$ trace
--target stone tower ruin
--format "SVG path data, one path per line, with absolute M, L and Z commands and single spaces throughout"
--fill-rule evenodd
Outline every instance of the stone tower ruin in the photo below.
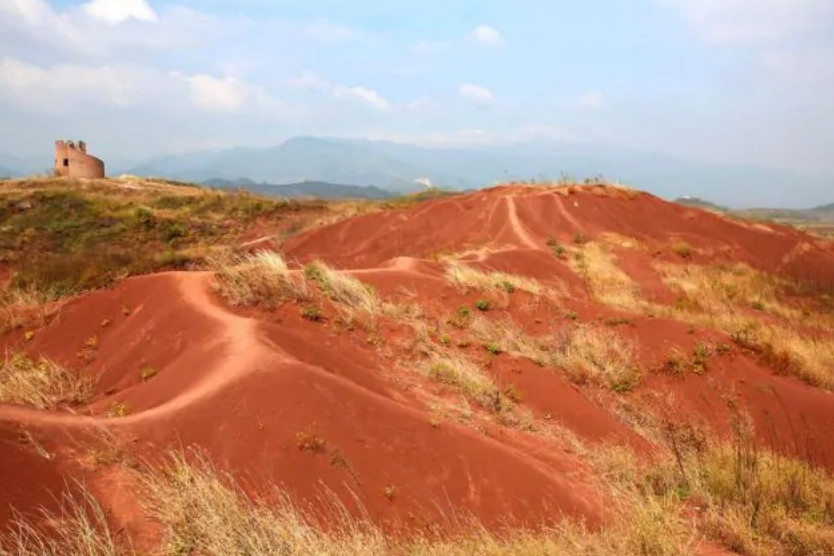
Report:
M 82 141 L 75 142 L 71 141 L 56 140 L 55 145 L 55 163 L 54 170 L 56 176 L 79 178 L 105 178 L 105 169 L 103 161 L 86 153 L 86 143 Z

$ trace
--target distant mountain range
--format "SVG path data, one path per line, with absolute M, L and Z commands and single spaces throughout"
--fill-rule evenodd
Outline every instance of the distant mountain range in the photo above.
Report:
M 643 152 L 610 146 L 556 143 L 529 143 L 510 146 L 462 149 L 432 148 L 382 141 L 298 137 L 268 149 L 237 148 L 220 151 L 204 151 L 183 155 L 158 158 L 129 169 L 129 173 L 198 181 L 217 178 L 231 180 L 241 177 L 271 183 L 294 183 L 308 180 L 373 186 L 399 192 L 415 191 L 423 188 L 415 180 L 426 179 L 441 187 L 455 189 L 472 189 L 510 180 L 557 179 L 563 175 L 579 178 L 600 175 L 669 199 L 690 195 L 708 198 L 729 206 L 769 205 L 795 208 L 827 202 L 834 188 L 834 177 L 817 177 L 779 170 L 768 170 L 754 167 L 712 165 L 660 154 Z
M 296 197 L 312 197 L 328 199 L 386 199 L 395 196 L 393 192 L 373 186 L 359 186 L 336 184 L 318 181 L 306 181 L 297 183 L 280 185 L 265 183 L 257 183 L 248 179 L 231 180 L 219 179 L 213 179 L 202 182 L 203 185 L 224 189 L 241 189 L 267 196 L 291 198 Z
M 834 188 L 834 176 L 810 176 L 795 172 L 746 166 L 709 164 L 662 154 L 644 152 L 613 146 L 551 142 L 535 142 L 504 146 L 472 148 L 429 148 L 383 141 L 305 137 L 297 137 L 271 148 L 235 148 L 158 157 L 132 166 L 110 161 L 107 172 L 112 175 L 124 173 L 198 182 L 209 180 L 235 181 L 244 178 L 254 183 L 289 184 L 320 182 L 369 186 L 400 193 L 421 190 L 427 182 L 449 189 L 474 189 L 512 180 L 556 180 L 564 175 L 576 178 L 600 176 L 671 199 L 687 196 L 706 198 L 730 207 L 771 206 L 798 208 L 829 202 Z M 0 156 L 0 164 L 12 170 L 13 175 L 33 171 L 29 161 L 25 169 Z M 33 170 L 39 172 L 52 163 L 46 160 Z
M 827 226 L 834 224 L 834 203 L 819 206 L 807 209 L 789 209 L 784 207 L 731 209 L 701 198 L 693 197 L 683 197 L 675 200 L 676 203 L 702 209 L 725 213 L 748 219 L 777 221 L 798 224 L 803 224 L 807 227 L 818 224 L 823 224 Z

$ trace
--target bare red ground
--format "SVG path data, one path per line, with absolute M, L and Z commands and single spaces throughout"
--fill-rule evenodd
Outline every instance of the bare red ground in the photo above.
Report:
M 136 457 L 158 462 L 167 450 L 195 446 L 242 480 L 251 493 L 262 493 L 267 483 L 278 483 L 301 500 L 314 501 L 329 492 L 388 527 L 421 527 L 444 522 L 450 512 L 470 512 L 492 527 L 505 522 L 538 523 L 567 515 L 598 523 L 605 513 L 592 476 L 565 441 L 542 439 L 490 423 L 482 427 L 435 421 L 425 402 L 426 384 L 420 383 L 404 348 L 414 334 L 397 323 L 381 322 L 375 332 L 337 328 L 335 307 L 325 306 L 325 323 L 305 322 L 294 304 L 271 311 L 230 309 L 213 293 L 209 273 L 169 273 L 127 280 L 117 286 L 73 300 L 63 307 L 57 320 L 26 342 L 21 331 L 0 339 L 0 347 L 49 356 L 98 380 L 96 397 L 88 407 L 49 412 L 0 405 L 0 482 L 13 487 L 0 489 L 0 524 L 9 521 L 11 506 L 26 510 L 51 502 L 48 492 L 59 492 L 66 477 L 89 476 L 117 522 L 139 538 L 149 532 L 134 497 L 114 494 L 131 480 L 110 469 L 79 471 L 83 440 L 102 428 L 115 436 Z M 445 279 L 441 255 L 473 250 L 464 260 L 474 267 L 528 276 L 564 293 L 560 301 L 536 299 L 524 292 L 489 294 L 495 305 L 488 318 L 511 318 L 529 334 L 544 335 L 570 324 L 569 312 L 585 323 L 622 318 L 618 331 L 634 340 L 647 378 L 625 401 L 673 411 L 675 416 L 728 433 L 732 403 L 751 412 L 762 444 L 810 459 L 834 471 L 834 407 L 829 394 L 773 373 L 742 353 L 712 358 L 704 376 L 671 377 L 661 369 L 671 348 L 689 353 L 699 341 L 726 342 L 725 336 L 672 321 L 625 313 L 592 303 L 583 281 L 551 251 L 554 240 L 569 246 L 579 231 L 594 240 L 610 232 L 640 240 L 644 251 L 617 250 L 618 265 L 640 285 L 644 297 L 659 303 L 674 300 L 649 262 L 653 257 L 674 259 L 671 245 L 682 240 L 694 248 L 694 261 L 742 260 L 758 268 L 825 285 L 834 283 L 834 256 L 829 245 L 789 228 L 742 223 L 665 202 L 652 196 L 604 188 L 560 190 L 502 187 L 463 196 L 427 202 L 408 210 L 368 214 L 295 237 L 284 246 L 288 259 L 322 259 L 375 287 L 385 299 L 419 306 L 438 323 L 485 296 L 482 292 L 462 293 Z M 623 442 L 644 453 L 652 447 L 604 404 L 567 382 L 561 372 L 504 355 L 489 357 L 480 346 L 465 348 L 482 361 L 500 386 L 516 388 L 524 408 L 590 442 Z M 44 445 L 77 446 L 47 460 L 19 438 L 21 428 L 33 431 Z M 299 435 L 321 439 L 323 447 L 315 452 L 299 446 Z M 128 411 L 125 417 L 106 416 L 117 402 Z
M 432 427 L 427 409 L 394 389 L 387 377 L 391 363 L 349 338 L 330 334 L 320 325 L 305 322 L 292 310 L 274 322 L 261 322 L 227 311 L 212 296 L 208 274 L 166 274 L 128 280 L 111 290 L 97 293 L 67 304 L 58 321 L 27 344 L 19 337 L 8 338 L 8 347 L 23 348 L 34 355 L 44 353 L 101 378 L 100 393 L 88 410 L 93 416 L 0 407 L 0 418 L 10 428 L 26 422 L 52 443 L 66 434 L 83 436 L 100 427 L 123 439 L 130 439 L 135 458 L 157 458 L 166 450 L 197 445 L 220 465 L 251 481 L 257 492 L 268 482 L 278 483 L 303 500 L 313 500 L 330 490 L 351 506 L 353 497 L 378 521 L 392 526 L 442 524 L 441 515 L 456 511 L 470 512 L 489 524 L 509 522 L 537 523 L 563 514 L 598 522 L 597 494 L 575 477 L 580 465 L 571 455 L 550 451 L 547 458 L 538 458 L 519 448 L 451 423 Z M 29 507 L 43 502 L 34 484 L 50 484 L 45 465 L 29 469 L 37 478 L 18 491 L 0 494 L 1 506 Z M 299 449 L 298 434 L 312 435 L 326 442 L 322 454 Z M 130 413 L 121 419 L 103 416 L 115 402 L 123 403 Z M 141 380 L 141 369 L 149 365 L 158 372 L 151 380 Z M 93 355 L 84 355 L 92 337 L 97 336 Z M 397 493 L 392 501 L 384 494 L 389 486 Z M 134 515 L 123 507 L 118 515 Z
M 405 213 L 394 211 L 373 213 L 316 230 L 289 240 L 284 247 L 287 253 L 303 260 L 322 257 L 344 268 L 368 268 L 398 256 L 423 257 L 490 245 L 496 248 L 545 249 L 549 237 L 569 245 L 578 231 L 593 239 L 606 231 L 635 238 L 650 248 L 668 252 L 675 242 L 685 242 L 695 249 L 749 264 L 764 271 L 784 273 L 799 279 L 834 285 L 834 255 L 829 242 L 787 226 L 744 222 L 723 217 L 709 212 L 669 203 L 646 193 L 624 192 L 609 187 L 556 189 L 518 186 L 503 186 L 467 195 L 427 202 Z

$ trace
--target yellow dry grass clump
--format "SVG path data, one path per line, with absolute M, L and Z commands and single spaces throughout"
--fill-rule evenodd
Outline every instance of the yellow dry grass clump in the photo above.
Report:
M 757 446 L 752 430 L 748 427 L 737 427 L 732 442 L 706 442 L 698 446 L 687 445 L 685 439 L 688 433 L 678 430 L 669 435 L 670 444 L 674 438 L 676 458 L 670 458 L 664 463 L 646 468 L 645 477 L 656 493 L 673 496 L 685 503 L 690 501 L 699 505 L 698 527 L 708 537 L 735 553 L 753 556 L 780 556 L 784 554 L 801 554 L 805 556 L 823 556 L 834 553 L 834 476 L 803 461 L 775 454 Z
M 566 370 L 570 378 L 576 382 L 583 383 L 588 382 L 605 385 L 618 392 L 624 392 L 632 389 L 638 384 L 642 376 L 634 344 L 612 331 L 585 324 L 564 327 L 552 338 L 551 357 L 550 364 Z
M 0 333 L 16 329 L 25 328 L 35 329 L 44 326 L 57 312 L 59 308 L 56 301 L 59 297 L 57 293 L 51 291 L 47 288 L 39 288 L 32 286 L 25 288 L 16 288 L 0 283 Z
M 808 310 L 785 300 L 789 284 L 778 278 L 757 271 L 744 264 L 707 265 L 662 263 L 655 265 L 663 280 L 678 297 L 676 305 L 669 307 L 642 300 L 635 284 L 617 265 L 613 257 L 602 244 L 589 243 L 574 252 L 570 265 L 586 282 L 593 299 L 612 307 L 676 319 L 693 325 L 717 329 L 731 335 L 739 345 L 759 358 L 763 364 L 780 374 L 795 376 L 809 384 L 834 390 L 834 339 L 830 335 L 834 322 L 830 315 Z
M 5 357 L 0 368 L 0 403 L 25 405 L 41 409 L 51 409 L 63 405 L 80 405 L 88 402 L 94 393 L 93 381 L 77 372 L 69 370 L 52 360 L 45 358 L 34 360 L 21 353 L 14 353 Z
M 383 304 L 373 287 L 342 271 L 335 270 L 320 261 L 304 266 L 304 275 L 319 286 L 324 295 L 336 303 L 345 310 L 352 313 L 357 312 L 363 313 L 373 318 L 379 315 L 383 309 Z
M 61 509 L 56 513 L 44 511 L 35 518 L 26 519 L 19 514 L 14 520 L 5 535 L 0 536 L 0 556 L 120 556 L 126 554 L 136 554 L 127 546 L 119 546 L 114 533 L 110 530 L 104 511 L 92 494 L 81 485 L 76 484 L 61 499 Z
M 829 334 L 834 324 L 829 316 L 810 313 L 785 302 L 782 293 L 787 285 L 777 278 L 766 275 L 741 264 L 713 266 L 663 264 L 656 266 L 667 285 L 678 295 L 678 301 L 674 307 L 652 307 L 653 312 L 701 326 L 716 328 L 732 335 L 739 344 L 759 356 L 763 363 L 779 373 L 793 375 L 810 384 L 828 389 L 834 389 L 834 340 Z M 818 333 L 807 328 L 819 328 Z
M 636 346 L 632 341 L 607 328 L 585 324 L 569 324 L 546 336 L 540 337 L 529 336 L 519 325 L 508 318 L 497 321 L 478 316 L 471 323 L 470 330 L 477 339 L 486 345 L 495 345 L 503 352 L 515 357 L 526 358 L 541 366 L 557 368 L 563 370 L 571 381 L 578 383 L 590 383 L 611 388 L 619 393 L 633 389 L 639 382 L 642 375 L 637 356 Z
M 234 305 L 258 305 L 275 306 L 289 301 L 310 302 L 316 287 L 327 298 L 331 300 L 342 314 L 351 317 L 360 313 L 375 319 L 386 307 L 372 287 L 342 271 L 336 270 L 321 262 L 310 263 L 300 270 L 292 270 L 278 252 L 260 251 L 255 253 L 234 257 L 228 262 L 218 260 L 214 262 L 216 273 L 216 286 L 219 292 Z
M 639 290 L 630 277 L 617 266 L 614 256 L 602 245 L 598 243 L 587 243 L 574 252 L 569 262 L 572 269 L 586 281 L 592 297 L 596 300 L 607 305 L 628 310 L 636 310 L 641 306 Z
M 502 291 L 508 293 L 513 293 L 518 290 L 527 292 L 535 296 L 540 296 L 545 292 L 545 288 L 536 280 L 522 276 L 496 271 L 485 272 L 459 262 L 450 262 L 446 267 L 446 277 L 464 293 L 471 290 L 484 291 Z
M 460 352 L 450 351 L 446 353 L 435 352 L 423 365 L 423 371 L 431 380 L 451 387 L 482 407 L 493 411 L 497 405 L 500 410 L 500 393 L 492 379 L 475 363 Z
M 289 269 L 287 263 L 280 254 L 268 251 L 260 251 L 252 254 L 247 254 L 232 258 L 231 262 L 213 261 L 216 272 L 216 285 L 219 292 L 234 305 L 276 305 L 289 300 L 306 301 L 311 297 L 310 289 L 303 275 Z
M 488 531 L 475 520 L 464 515 L 449 516 L 463 530 L 451 536 L 416 532 L 408 537 L 391 537 L 365 519 L 353 517 L 337 499 L 329 499 L 332 518 L 324 530 L 317 514 L 304 509 L 277 487 L 257 500 L 247 496 L 234 481 L 201 456 L 188 457 L 174 453 L 163 469 L 146 469 L 142 478 L 144 504 L 151 517 L 163 527 L 163 552 L 176 555 L 201 554 L 208 556 L 271 556 L 277 554 L 301 554 L 405 556 L 529 556 L 547 554 L 574 556 L 601 556 L 611 554 L 641 554 L 655 556 L 681 556 L 694 554 L 693 535 L 688 530 L 679 505 L 670 505 L 670 499 L 642 495 L 633 488 L 618 490 L 612 514 L 603 528 L 591 531 L 577 521 L 564 520 L 549 527 L 534 529 L 515 528 L 498 533 Z M 118 553 L 108 548 L 113 540 L 105 524 L 95 530 L 79 520 L 68 520 L 65 525 L 68 531 L 76 526 L 76 534 L 90 543 L 99 538 L 105 550 L 86 552 L 74 549 L 73 539 L 66 540 L 70 550 L 43 553 L 76 556 L 93 554 L 107 556 Z M 2 556 L 39 554 L 36 538 L 30 537 L 13 546 L 16 552 L 0 552 Z M 128 549 L 119 554 L 136 554 Z

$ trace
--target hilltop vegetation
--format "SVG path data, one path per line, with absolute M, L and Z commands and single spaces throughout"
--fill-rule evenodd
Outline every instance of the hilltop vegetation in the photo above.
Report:
M 284 215 L 315 207 L 292 201 L 273 200 L 244 193 L 227 193 L 208 191 L 170 182 L 144 182 L 138 181 L 85 183 L 57 179 L 7 182 L 0 191 L 0 263 L 11 269 L 11 286 L 25 290 L 36 288 L 64 295 L 102 286 L 124 277 L 156 271 L 201 265 L 213 250 L 233 243 L 260 219 L 279 219 Z

